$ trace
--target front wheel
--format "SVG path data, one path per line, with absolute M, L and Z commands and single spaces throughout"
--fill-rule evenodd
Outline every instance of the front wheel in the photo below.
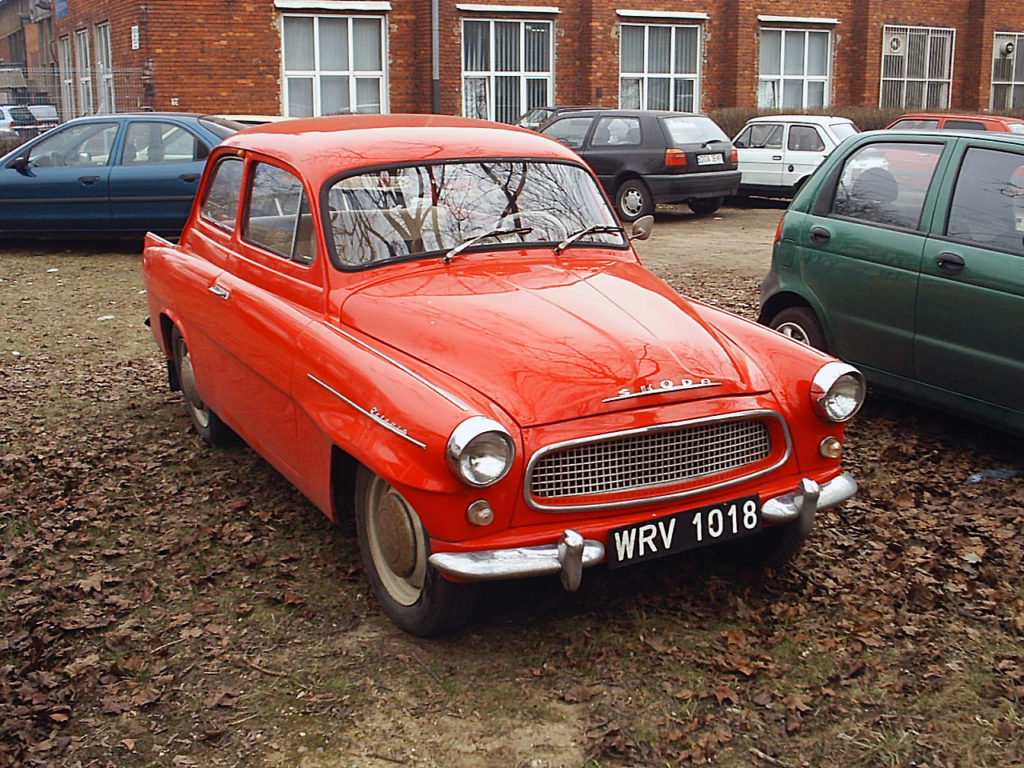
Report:
M 701 216 L 713 214 L 720 208 L 724 201 L 724 197 L 715 197 L 711 198 L 696 198 L 689 200 L 687 204 L 694 213 Z
M 361 467 L 356 477 L 355 496 L 356 524 L 361 555 L 368 579 L 386 614 L 401 629 L 411 634 L 424 637 L 448 633 L 458 629 L 468 621 L 478 592 L 478 584 L 450 582 L 428 563 L 429 541 L 418 515 L 412 507 L 391 485 L 368 469 Z
M 619 186 L 615 196 L 615 206 L 620 217 L 623 222 L 631 222 L 635 221 L 643 216 L 652 214 L 654 210 L 654 203 L 653 198 L 646 184 L 641 179 L 628 179 Z
M 203 440 L 212 445 L 228 445 L 234 443 L 236 439 L 235 434 L 203 400 L 199 392 L 191 356 L 187 345 L 180 331 L 175 327 L 172 332 L 171 344 L 180 387 L 195 430 Z
M 793 306 L 780 310 L 767 322 L 768 326 L 797 341 L 823 351 L 828 351 L 825 336 L 820 323 L 815 314 L 809 307 L 799 306 Z

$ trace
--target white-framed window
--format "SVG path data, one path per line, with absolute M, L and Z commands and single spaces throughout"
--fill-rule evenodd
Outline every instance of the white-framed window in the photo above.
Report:
M 109 23 L 104 22 L 95 26 L 96 80 L 96 91 L 98 95 L 98 101 L 95 112 L 103 114 L 114 113 L 116 109 L 110 27 Z
M 553 97 L 553 25 L 551 21 L 531 20 L 464 19 L 462 26 L 463 75 L 463 115 L 513 124 L 523 114 L 532 108 L 551 105 Z
M 74 52 L 77 89 L 76 90 L 76 116 L 93 114 L 93 100 L 90 43 L 88 29 L 80 29 L 75 32 L 74 41 Z
M 828 106 L 831 98 L 831 30 L 795 29 L 761 27 L 759 34 L 760 39 L 758 105 L 761 109 L 805 109 Z
M 284 115 L 298 117 L 353 113 L 386 113 L 388 108 L 385 66 L 386 56 L 386 27 L 383 16 L 293 15 L 282 16 L 284 76 Z
M 996 32 L 994 40 L 990 107 L 994 110 L 1024 108 L 1024 33 Z
M 72 53 L 72 44 L 70 34 L 58 38 L 58 64 L 61 87 L 61 106 L 62 114 L 66 119 L 76 115 L 76 102 L 75 95 L 76 89 Z
M 883 27 L 882 48 L 882 63 L 879 106 L 885 108 L 918 109 L 944 109 L 950 106 L 955 30 L 951 28 L 912 27 L 887 25 Z
M 621 108 L 670 110 L 684 112 L 698 112 L 700 104 L 701 27 L 696 25 L 622 24 L 620 28 L 620 75 L 619 104 Z

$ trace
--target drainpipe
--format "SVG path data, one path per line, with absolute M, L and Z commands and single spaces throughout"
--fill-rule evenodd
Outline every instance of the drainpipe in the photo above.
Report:
M 441 114 L 441 106 L 440 77 L 439 4 L 440 0 L 431 0 L 432 70 L 431 90 L 432 98 L 432 110 L 434 114 Z

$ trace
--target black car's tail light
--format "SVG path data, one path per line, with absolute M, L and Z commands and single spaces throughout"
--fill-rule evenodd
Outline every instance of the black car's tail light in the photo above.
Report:
M 665 165 L 668 167 L 684 167 L 688 164 L 686 151 L 676 148 L 667 148 L 665 155 Z

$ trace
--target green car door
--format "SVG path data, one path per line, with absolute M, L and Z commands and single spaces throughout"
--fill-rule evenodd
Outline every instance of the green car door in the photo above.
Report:
M 932 181 L 946 142 L 904 142 L 888 140 L 863 144 L 818 181 L 816 196 L 805 217 L 791 227 L 788 218 L 800 215 L 789 211 L 785 233 L 791 233 L 794 268 L 822 324 L 830 352 L 851 363 L 902 377 L 912 377 L 915 312 L 919 278 L 927 237 L 921 225 L 933 205 Z M 785 266 L 786 259 L 777 256 L 776 267 Z
M 1024 387 L 1024 143 L 986 142 L 981 136 L 977 140 L 961 139 L 950 172 L 950 201 L 940 234 L 928 240 L 923 261 L 916 322 L 915 359 L 919 381 L 960 395 L 1019 411 Z

